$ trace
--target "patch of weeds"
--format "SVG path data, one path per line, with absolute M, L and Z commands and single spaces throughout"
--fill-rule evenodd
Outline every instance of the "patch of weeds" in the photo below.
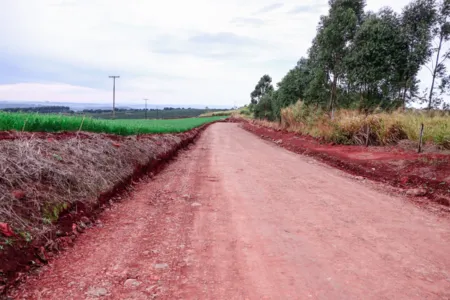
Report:
M 25 232 L 20 232 L 19 235 L 22 236 L 23 239 L 28 243 L 32 241 L 33 239 L 33 238 L 29 232 L 27 232 L 23 231 Z
M 42 220 L 44 224 L 48 224 L 48 225 L 52 224 L 52 220 L 48 218 L 44 217 L 43 216 Z
M 57 154 L 53 154 L 53 157 L 58 160 L 61 161 L 63 160 L 61 156 Z
M 50 224 L 57 221 L 61 212 L 65 211 L 69 206 L 67 203 L 59 203 L 59 204 L 52 205 L 54 206 L 48 204 L 44 206 L 42 214 L 43 216 L 43 222 L 46 223 Z
M 13 246 L 14 242 L 13 239 L 9 238 L 4 238 L 4 244 L 9 246 Z

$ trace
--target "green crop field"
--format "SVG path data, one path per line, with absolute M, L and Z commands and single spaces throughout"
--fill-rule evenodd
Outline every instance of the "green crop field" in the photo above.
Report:
M 222 119 L 225 117 L 190 118 L 182 119 L 160 120 L 147 120 L 143 119 L 135 120 L 131 119 L 123 120 L 104 120 L 94 119 L 87 117 L 76 117 L 61 115 L 51 115 L 19 113 L 10 113 L 0 112 L 0 131 L 13 130 L 21 131 L 40 132 L 79 131 L 77 130 L 101 133 L 108 133 L 122 135 L 129 135 L 151 133 L 166 133 L 183 132 L 207 123 Z

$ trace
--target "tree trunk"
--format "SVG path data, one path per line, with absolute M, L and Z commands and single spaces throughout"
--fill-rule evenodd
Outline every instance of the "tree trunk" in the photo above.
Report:
M 403 111 L 405 111 L 406 107 L 406 100 L 407 84 L 407 80 L 406 78 L 404 89 L 402 98 L 403 104 Z
M 436 58 L 436 63 L 433 71 L 432 82 L 430 90 L 428 106 L 428 110 L 430 110 L 432 106 L 432 99 L 435 81 L 437 73 L 439 62 L 439 58 L 443 40 L 443 36 L 442 32 L 441 32 L 439 45 Z
M 334 110 L 335 107 L 334 107 L 336 95 L 336 91 L 337 79 L 338 78 L 336 74 L 335 73 L 333 80 L 332 87 L 330 93 L 330 110 L 332 114 L 332 118 L 333 118 Z

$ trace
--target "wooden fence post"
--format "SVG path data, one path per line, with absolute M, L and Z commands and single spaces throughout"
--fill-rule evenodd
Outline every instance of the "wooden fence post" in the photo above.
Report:
M 422 143 L 423 137 L 424 125 L 422 122 L 421 127 L 419 139 L 418 152 L 419 153 L 423 152 L 422 151 Z
M 369 145 L 370 130 L 370 126 L 368 124 L 367 129 L 366 145 L 364 146 L 368 147 Z

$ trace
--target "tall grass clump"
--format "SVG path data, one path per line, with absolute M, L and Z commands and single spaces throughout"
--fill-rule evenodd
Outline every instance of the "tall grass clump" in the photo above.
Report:
M 286 130 L 297 132 L 341 144 L 350 144 L 359 145 L 367 143 L 367 134 L 369 134 L 369 145 L 385 145 L 394 144 L 401 140 L 406 139 L 418 142 L 421 124 L 424 124 L 424 131 L 423 140 L 427 142 L 432 142 L 445 148 L 450 149 L 450 117 L 448 113 L 435 111 L 429 112 L 420 111 L 394 112 L 381 112 L 368 115 L 362 113 L 356 110 L 343 109 L 336 111 L 333 119 L 318 107 L 306 105 L 300 101 L 292 105 L 281 110 L 281 126 Z
M 408 139 L 418 141 L 420 132 L 419 129 L 422 123 L 424 126 L 423 140 L 432 142 L 445 148 L 450 149 L 450 114 L 447 112 L 431 112 L 418 112 L 402 114 L 396 113 L 393 115 L 399 120 L 408 136 Z

